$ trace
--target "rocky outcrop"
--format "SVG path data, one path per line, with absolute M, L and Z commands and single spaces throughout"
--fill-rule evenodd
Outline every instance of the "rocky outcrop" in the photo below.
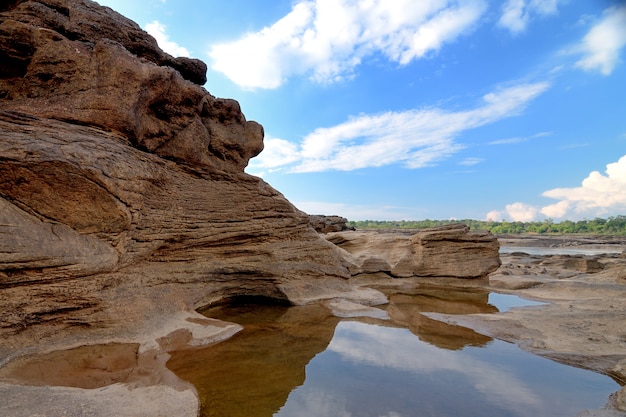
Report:
M 39 31 L 33 32 L 32 29 L 47 29 L 52 39 L 58 41 L 60 37 L 89 44 L 105 39 L 120 44 L 133 55 L 161 66 L 167 66 L 176 70 L 185 78 L 199 85 L 206 83 L 206 64 L 200 60 L 182 57 L 173 57 L 160 49 L 154 38 L 141 29 L 136 23 L 126 18 L 107 7 L 103 7 L 92 1 L 42 0 L 35 1 L 13 0 L 0 3 L 0 12 L 11 12 L 10 18 L 2 21 L 0 32 L 5 47 L 0 52 L 0 71 L 2 75 L 22 76 L 28 72 L 28 68 L 33 58 L 33 51 L 39 47 L 37 36 L 43 34 Z
M 346 218 L 339 216 L 313 215 L 310 215 L 310 223 L 313 227 L 318 233 L 326 233 L 343 231 L 348 230 L 354 230 L 354 227 L 348 226 L 348 221 Z
M 327 239 L 345 251 L 344 257 L 348 263 L 352 275 L 384 272 L 394 277 L 440 277 L 473 278 L 483 277 L 494 271 L 500 266 L 499 245 L 495 236 L 488 232 L 470 230 L 465 224 L 451 225 L 421 230 L 413 235 L 399 232 L 339 232 L 326 235 Z
M 242 172 L 249 160 L 263 149 L 263 129 L 257 122 L 247 121 L 235 100 L 215 98 L 199 85 L 204 82 L 205 65 L 199 61 L 169 57 L 157 47 L 156 42 L 133 22 L 89 0 L 40 0 L 5 3 L 0 10 L 0 282 L 1 332 L 17 335 L 47 325 L 58 334 L 62 331 L 91 332 L 114 328 L 126 335 L 142 332 L 143 320 L 124 322 L 120 317 L 168 317 L 179 311 L 193 312 L 197 307 L 231 297 L 261 295 L 300 304 L 337 295 L 381 299 L 380 293 L 355 288 L 336 248 L 321 237 L 309 226 L 309 218 L 265 182 Z

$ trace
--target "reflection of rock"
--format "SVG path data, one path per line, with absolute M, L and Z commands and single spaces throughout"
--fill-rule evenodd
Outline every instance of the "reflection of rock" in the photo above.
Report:
M 346 251 L 344 257 L 348 263 L 352 274 L 385 272 L 395 277 L 430 276 L 466 278 L 474 278 L 483 277 L 500 267 L 499 245 L 495 236 L 488 232 L 474 231 L 470 232 L 467 226 L 460 224 L 447 226 L 421 230 L 411 236 L 402 233 L 348 232 L 331 233 L 325 236 L 330 241 Z
M 227 342 L 201 350 L 174 352 L 167 366 L 180 377 L 196 385 L 202 404 L 204 416 L 272 416 L 286 401 L 289 394 L 294 388 L 303 384 L 305 379 L 305 366 L 318 353 L 324 350 L 332 338 L 335 326 L 339 319 L 329 316 L 328 310 L 319 306 L 313 306 L 284 308 L 255 306 L 247 309 L 228 308 L 207 310 L 206 314 L 212 317 L 234 321 L 244 325 L 244 330 Z
M 450 288 L 422 288 L 415 295 L 405 294 L 396 294 L 389 296 L 390 302 L 387 309 L 392 322 L 408 328 L 423 341 L 444 349 L 455 350 L 461 349 L 466 346 L 483 346 L 493 339 L 478 333 L 468 328 L 447 324 L 440 321 L 431 319 L 423 315 L 424 312 L 433 312 L 449 314 L 461 314 L 492 313 L 497 312 L 496 308 L 488 304 L 488 293 L 483 291 L 456 291 Z

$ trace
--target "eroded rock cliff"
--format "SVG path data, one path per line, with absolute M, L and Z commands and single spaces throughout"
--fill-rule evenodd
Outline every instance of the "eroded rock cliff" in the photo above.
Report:
M 42 0 L 5 3 L 0 12 L 0 282 L 1 330 L 12 334 L 37 325 L 51 324 L 57 332 L 65 328 L 96 329 L 123 325 L 119 317 L 141 317 L 194 308 L 226 298 L 247 295 L 260 295 L 302 303 L 353 290 L 337 250 L 310 227 L 308 218 L 265 182 L 242 172 L 249 160 L 263 149 L 263 129 L 257 122 L 247 121 L 235 100 L 214 98 L 201 85 L 206 67 L 201 61 L 171 57 L 160 50 L 153 38 L 128 19 L 89 0 Z

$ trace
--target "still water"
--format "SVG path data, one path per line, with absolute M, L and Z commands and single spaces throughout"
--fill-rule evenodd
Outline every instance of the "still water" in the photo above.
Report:
M 623 246 L 608 246 L 600 248 L 576 247 L 536 247 L 514 246 L 502 246 L 499 252 L 502 254 L 507 254 L 515 252 L 522 252 L 531 255 L 545 256 L 548 255 L 569 255 L 573 256 L 578 255 L 591 255 L 614 254 L 621 254 L 624 250 Z
M 482 292 L 430 288 L 411 294 L 393 294 L 386 308 L 391 320 L 344 320 L 333 317 L 321 306 L 296 307 L 247 305 L 215 307 L 204 312 L 208 316 L 240 323 L 245 329 L 229 340 L 205 349 L 175 353 L 167 366 L 181 377 L 195 384 L 201 398 L 203 416 L 355 417 L 512 416 L 534 416 L 573 417 L 581 410 L 602 408 L 610 393 L 620 388 L 610 377 L 567 366 L 524 352 L 514 345 L 489 338 L 466 328 L 448 325 L 428 318 L 422 312 L 433 311 L 451 314 L 492 313 L 526 303 L 517 297 L 492 295 Z

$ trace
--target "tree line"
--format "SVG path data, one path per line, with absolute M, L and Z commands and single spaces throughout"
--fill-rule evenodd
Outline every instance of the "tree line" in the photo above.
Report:
M 370 220 L 358 221 L 349 221 L 347 225 L 360 229 L 420 229 L 441 226 L 456 223 L 465 223 L 473 230 L 487 230 L 495 234 L 522 234 L 526 233 L 545 234 L 571 234 L 626 235 L 626 216 L 618 215 L 606 219 L 600 218 L 589 220 L 572 221 L 568 220 L 558 222 L 548 219 L 543 221 L 527 222 L 491 221 L 484 221 L 468 219 L 458 220 L 433 220 L 427 219 L 423 220 L 383 221 Z

